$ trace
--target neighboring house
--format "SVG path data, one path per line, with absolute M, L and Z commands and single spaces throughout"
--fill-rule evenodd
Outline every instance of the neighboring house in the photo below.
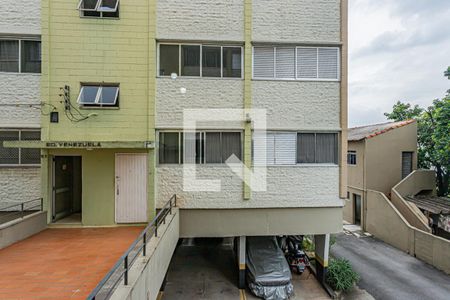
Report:
M 344 220 L 353 224 L 364 224 L 364 216 L 366 193 L 367 190 L 373 190 L 381 192 L 389 197 L 392 188 L 413 171 L 417 169 L 417 122 L 414 120 L 386 123 L 353 128 L 350 128 L 348 132 L 348 152 L 347 156 L 348 170 L 348 193 L 346 203 L 344 210 Z
M 70 221 L 89 226 L 103 226 L 146 222 L 176 193 L 180 210 L 180 237 L 216 237 L 258 235 L 316 234 L 317 249 L 324 249 L 318 260 L 322 266 L 327 267 L 329 234 L 341 231 L 343 200 L 346 196 L 347 98 L 347 0 L 320 1 L 302 0 L 273 1 L 263 0 L 206 1 L 202 0 L 116 1 L 78 0 L 62 1 L 42 0 L 42 80 L 41 99 L 53 110 L 50 116 L 42 115 L 42 140 L 38 142 L 15 142 L 8 145 L 42 148 L 42 193 L 49 223 L 62 222 L 70 215 Z M 184 142 L 183 127 L 183 109 L 267 109 L 267 156 L 265 161 L 255 161 L 252 156 L 262 150 L 253 147 L 255 138 L 251 120 L 217 125 L 213 123 L 200 124 L 196 134 Z M 267 164 L 267 191 L 252 191 L 224 162 L 232 153 L 249 166 Z M 197 164 L 197 178 L 220 180 L 221 192 L 187 191 L 183 186 L 183 165 L 188 162 Z
M 16 203 L 35 199 L 40 197 L 40 149 L 12 149 L 3 148 L 2 142 L 8 140 L 40 140 L 40 100 L 41 58 L 41 34 L 40 1 L 28 0 L 5 0 L 0 2 L 1 17 L 0 22 L 0 210 Z

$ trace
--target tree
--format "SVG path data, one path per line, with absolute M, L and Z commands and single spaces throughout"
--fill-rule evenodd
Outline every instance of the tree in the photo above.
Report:
M 416 105 L 412 108 L 410 103 L 403 103 L 399 100 L 393 107 L 393 111 L 390 113 L 384 113 L 388 120 L 392 120 L 396 122 L 401 121 L 407 120 L 414 119 L 418 118 L 423 112 L 423 109 Z
M 436 169 L 437 179 L 437 191 L 439 196 L 445 196 L 449 194 L 450 164 L 450 94 L 448 94 L 442 99 L 438 99 L 434 100 L 432 105 L 425 110 L 416 105 L 413 107 L 408 103 L 397 102 L 393 107 L 393 111 L 384 115 L 390 120 L 397 121 L 401 121 L 413 118 L 417 120 L 418 124 L 418 160 L 419 168 Z
M 444 75 L 450 79 L 450 65 L 448 68 L 444 73 Z

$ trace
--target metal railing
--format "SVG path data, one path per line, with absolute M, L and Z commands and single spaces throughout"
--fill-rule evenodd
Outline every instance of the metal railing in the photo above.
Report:
M 172 208 L 177 206 L 177 196 L 173 195 L 170 199 L 161 209 L 156 216 L 140 234 L 123 255 L 119 259 L 113 267 L 93 290 L 87 298 L 88 300 L 109 299 L 115 289 L 115 288 L 122 278 L 124 285 L 128 285 L 128 273 L 133 264 L 141 253 L 146 257 L 147 243 L 153 236 L 158 237 L 158 228 L 161 224 L 165 224 L 167 215 L 172 214 Z
M 34 212 L 43 211 L 43 198 L 39 198 L 35 199 L 26 201 L 0 208 L 0 224 L 14 220 L 18 218 L 22 218 L 29 214 Z

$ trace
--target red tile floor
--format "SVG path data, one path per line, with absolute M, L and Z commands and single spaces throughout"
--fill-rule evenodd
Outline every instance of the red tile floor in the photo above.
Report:
M 142 227 L 119 227 L 115 228 L 88 228 L 66 229 L 48 229 L 27 239 L 0 250 L 0 299 L 85 299 L 86 297 L 127 249 L 142 230 Z

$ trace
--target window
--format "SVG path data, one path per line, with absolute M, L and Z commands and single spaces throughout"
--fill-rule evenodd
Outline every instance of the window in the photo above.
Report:
M 0 40 L 0 72 L 32 73 L 41 73 L 41 42 L 34 40 Z
M 350 165 L 355 165 L 357 164 L 357 160 L 356 151 L 350 151 L 352 150 L 348 151 L 347 156 L 347 163 Z
M 282 46 L 278 47 L 253 47 L 253 78 L 258 79 L 277 79 L 300 80 L 339 80 L 339 48 L 335 47 L 293 47 Z
M 254 158 L 255 165 L 264 165 L 264 163 L 267 165 L 296 165 L 296 133 L 275 133 L 269 132 L 265 134 L 255 134 L 253 139 L 254 141 L 254 153 L 263 149 L 258 149 L 261 142 L 265 141 L 266 145 L 266 162 L 262 161 L 263 157 L 259 158 L 256 155 Z
M 194 77 L 232 78 L 242 78 L 242 47 L 225 46 L 203 45 L 173 44 L 159 44 L 159 67 L 158 76 L 169 76 L 173 73 L 183 76 Z
M 338 164 L 338 141 L 336 133 L 297 133 L 297 163 L 304 164 L 309 164 L 314 163 L 316 164 L 325 163 Z
M 254 133 L 253 138 L 253 157 L 255 165 L 283 165 L 308 164 L 315 164 L 326 163 L 337 164 L 338 160 L 338 142 L 336 133 L 307 133 L 285 132 L 269 132 L 265 134 Z M 265 142 L 266 152 L 266 160 L 261 156 L 257 154 L 263 151 L 262 142 Z
M 182 45 L 181 48 L 181 76 L 200 76 L 200 46 Z
M 40 131 L 36 130 L 11 130 L 0 130 L 0 165 L 36 165 L 40 164 L 40 149 L 22 148 L 7 148 L 3 147 L 3 141 L 16 141 L 21 140 L 23 141 L 40 140 Z
M 78 5 L 78 9 L 80 12 L 81 16 L 88 17 L 113 18 L 119 18 L 119 0 L 80 0 Z
M 159 159 L 161 164 L 176 164 L 180 163 L 181 156 L 180 154 L 181 144 L 182 138 L 178 132 L 166 132 L 160 133 L 159 146 Z
M 160 56 L 159 63 L 160 64 L 159 71 L 159 76 L 169 76 L 173 73 L 179 74 L 179 45 L 160 45 L 159 49 L 160 53 L 159 58 Z
M 402 152 L 402 179 L 406 178 L 413 170 L 413 152 Z
M 184 133 L 178 132 L 160 132 L 159 155 L 159 160 L 160 164 L 179 164 L 183 163 L 210 164 L 224 164 L 233 154 L 240 159 L 242 158 L 241 141 L 241 132 L 188 132 Z
M 77 102 L 79 104 L 82 106 L 91 107 L 118 107 L 119 88 L 118 84 L 105 84 L 99 85 L 91 84 L 82 84 Z

